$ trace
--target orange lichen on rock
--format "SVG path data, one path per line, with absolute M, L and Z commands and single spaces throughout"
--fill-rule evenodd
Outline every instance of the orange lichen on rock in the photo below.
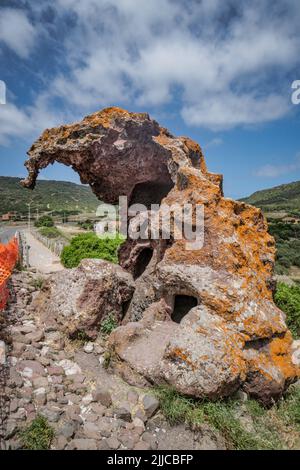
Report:
M 291 348 L 293 340 L 290 332 L 289 331 L 282 337 L 276 337 L 271 341 L 270 346 L 270 354 L 273 362 L 280 370 L 283 374 L 286 380 L 292 380 L 295 376 L 300 374 L 300 369 L 292 362 L 291 353 Z
M 178 360 L 178 359 L 183 362 L 189 366 L 194 370 L 196 367 L 193 363 L 189 358 L 187 352 L 185 352 L 181 349 L 177 347 L 173 349 L 168 352 L 168 357 L 172 360 Z

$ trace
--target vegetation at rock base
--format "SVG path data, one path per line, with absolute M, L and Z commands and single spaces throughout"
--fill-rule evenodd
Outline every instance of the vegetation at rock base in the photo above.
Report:
M 118 261 L 117 254 L 117 250 L 124 240 L 122 236 L 118 235 L 115 237 L 108 236 L 100 238 L 94 233 L 89 233 L 76 236 L 71 240 L 70 245 L 65 246 L 61 255 L 61 263 L 67 268 L 77 267 L 83 259 L 91 258 L 102 259 L 115 263 Z
M 53 439 L 55 434 L 53 429 L 48 423 L 47 419 L 40 415 L 38 415 L 27 427 L 23 429 L 20 435 L 22 447 L 27 450 L 46 450 L 50 448 Z
M 101 328 L 100 326 L 101 332 L 105 335 L 109 335 L 118 325 L 117 321 L 113 313 L 110 313 L 105 320 L 101 323 Z
M 35 221 L 35 227 L 54 227 L 54 222 L 52 217 L 48 215 L 43 215 Z
M 79 343 L 83 344 L 91 339 L 86 332 L 81 330 L 77 330 L 71 335 L 71 339 L 74 341 L 78 341 Z
M 289 286 L 283 283 L 278 283 L 276 291 L 274 297 L 275 302 L 278 307 L 286 313 L 286 322 L 293 335 L 294 339 L 300 338 L 300 286 L 296 285 Z
M 95 213 L 99 203 L 99 201 L 92 191 L 89 186 L 86 186 L 64 181 L 37 181 L 36 187 L 34 191 L 29 191 L 20 185 L 20 178 L 0 176 L 0 197 L 1 201 L 0 214 L 1 215 L 11 211 L 15 211 L 19 214 L 28 214 L 28 203 L 31 202 L 31 210 L 34 214 L 37 209 L 41 212 L 46 212 L 51 210 L 53 215 L 65 214 L 65 216 L 84 212 Z
M 156 388 L 155 392 L 159 399 L 161 409 L 166 418 L 171 425 L 184 423 L 195 429 L 205 423 L 209 424 L 222 435 L 228 448 L 239 450 L 250 450 L 285 449 L 296 444 L 299 440 L 300 422 L 300 386 L 292 386 L 284 399 L 281 400 L 270 409 L 266 409 L 255 400 L 247 400 L 244 404 L 233 398 L 214 402 L 206 400 L 196 400 L 182 395 L 173 388 L 162 386 Z M 242 417 L 247 419 L 248 425 L 247 427 L 240 416 L 242 410 Z M 289 436 L 289 444 L 286 440 L 287 435 Z
M 105 369 L 109 369 L 108 368 L 110 364 L 112 359 L 112 355 L 111 351 L 108 350 L 107 352 L 106 350 L 103 356 L 104 359 L 103 366 Z
M 38 278 L 34 278 L 31 283 L 30 283 L 32 287 L 33 287 L 37 290 L 41 290 L 44 284 L 45 280 L 45 279 L 41 277 L 36 277 Z

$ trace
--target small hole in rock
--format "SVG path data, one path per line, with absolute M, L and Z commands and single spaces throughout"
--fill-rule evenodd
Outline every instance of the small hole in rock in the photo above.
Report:
M 174 301 L 174 305 L 173 312 L 171 316 L 173 321 L 177 323 L 180 323 L 181 321 L 188 312 L 193 308 L 198 305 L 198 302 L 196 298 L 191 296 L 183 295 L 176 295 Z
M 153 254 L 153 250 L 150 248 L 144 248 L 139 254 L 137 258 L 133 274 L 133 276 L 135 280 L 141 276 L 144 272 L 149 264 L 152 258 Z

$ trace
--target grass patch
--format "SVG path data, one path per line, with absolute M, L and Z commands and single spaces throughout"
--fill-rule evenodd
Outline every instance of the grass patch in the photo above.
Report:
M 37 290 L 41 290 L 44 284 L 44 280 L 45 281 L 42 277 L 38 277 L 38 278 L 33 279 L 31 283 L 29 284 Z
M 71 340 L 74 341 L 78 341 L 78 343 L 82 345 L 87 342 L 90 341 L 91 338 L 89 336 L 85 331 L 81 330 L 78 330 L 71 335 Z
M 169 387 L 162 386 L 154 390 L 160 401 L 160 407 L 168 422 L 172 425 L 183 423 L 188 424 L 191 428 L 195 429 L 203 423 L 208 423 L 223 436 L 226 442 L 227 448 L 239 450 L 259 450 L 280 449 L 283 447 L 278 433 L 268 415 L 268 410 L 264 409 L 261 405 L 253 400 L 249 400 L 246 405 L 243 405 L 235 399 L 221 400 L 214 402 L 206 400 L 195 400 L 191 398 L 183 396 L 173 389 Z M 246 406 L 246 411 L 253 423 L 253 431 L 246 430 L 242 422 L 239 418 L 237 412 L 241 406 Z M 293 401 L 292 407 L 296 407 L 296 402 Z M 291 415 L 294 412 L 289 408 Z
M 286 425 L 294 427 L 296 430 L 300 432 L 300 390 L 299 386 L 291 386 L 286 395 L 284 400 L 281 400 L 277 406 L 277 412 L 279 416 Z
M 54 437 L 54 430 L 48 423 L 47 419 L 40 415 L 38 415 L 25 429 L 21 431 L 20 436 L 23 448 L 27 450 L 45 450 L 50 449 L 51 443 Z

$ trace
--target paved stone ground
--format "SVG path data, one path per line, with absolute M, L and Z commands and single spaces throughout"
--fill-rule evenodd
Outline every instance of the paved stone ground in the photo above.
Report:
M 39 414 L 45 416 L 55 431 L 55 438 L 52 444 L 52 449 L 168 449 L 210 449 L 225 448 L 222 439 L 205 426 L 196 432 L 186 429 L 183 425 L 171 427 L 166 422 L 159 409 L 159 403 L 150 390 L 132 388 L 118 377 L 104 368 L 105 340 L 100 334 L 95 342 L 72 342 L 57 331 L 41 329 L 38 324 L 36 314 L 31 308 L 32 300 L 37 293 L 37 281 L 39 274 L 27 272 L 13 274 L 11 282 L 12 296 L 10 306 L 5 313 L 6 323 L 6 341 L 11 343 L 7 354 L 8 374 L 5 387 L 1 391 L 6 402 L 2 409 L 6 412 L 4 423 L 4 439 L 1 446 L 7 449 L 18 449 L 22 447 L 18 432 L 27 425 Z

